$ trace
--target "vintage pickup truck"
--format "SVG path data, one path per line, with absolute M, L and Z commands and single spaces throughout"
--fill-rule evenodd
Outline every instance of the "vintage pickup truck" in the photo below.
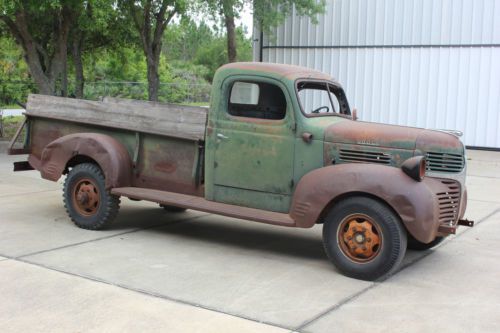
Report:
M 100 102 L 38 95 L 29 95 L 24 126 L 26 135 L 21 147 L 12 142 L 10 154 L 29 154 L 28 161 L 15 163 L 14 170 L 39 170 L 43 178 L 54 181 L 65 175 L 64 204 L 70 217 L 78 227 L 89 229 L 100 229 L 108 226 L 117 215 L 121 196 L 158 203 L 168 211 L 197 210 L 281 226 L 307 228 L 323 223 L 323 240 L 327 256 L 340 271 L 349 276 L 369 280 L 378 279 L 394 271 L 401 262 L 408 247 L 421 250 L 435 246 L 460 225 L 472 225 L 473 221 L 463 220 L 467 198 L 465 184 L 465 148 L 456 135 L 447 132 L 356 121 L 356 114 L 351 111 L 342 86 L 328 75 L 302 67 L 261 63 L 236 63 L 222 66 L 214 77 L 210 109 L 104 97 Z

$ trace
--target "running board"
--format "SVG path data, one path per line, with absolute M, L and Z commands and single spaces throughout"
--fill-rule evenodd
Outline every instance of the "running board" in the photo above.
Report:
M 250 220 L 270 224 L 283 226 L 296 227 L 295 223 L 288 214 L 283 213 L 271 212 L 258 209 L 226 204 L 207 200 L 202 197 L 150 189 L 134 187 L 124 187 L 120 188 L 113 188 L 111 191 L 112 194 L 126 197 L 137 200 L 143 200 L 155 202 L 160 204 L 169 205 L 206 212 L 231 217 Z

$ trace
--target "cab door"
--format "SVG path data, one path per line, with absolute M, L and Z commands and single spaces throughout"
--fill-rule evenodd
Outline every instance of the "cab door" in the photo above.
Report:
M 219 111 L 214 128 L 215 134 L 214 183 L 214 197 L 215 201 L 280 212 L 287 212 L 289 208 L 293 185 L 294 131 L 294 120 L 290 100 L 285 88 L 277 80 L 254 77 L 237 76 L 226 80 L 223 84 L 222 90 L 227 92 L 223 105 L 224 109 Z

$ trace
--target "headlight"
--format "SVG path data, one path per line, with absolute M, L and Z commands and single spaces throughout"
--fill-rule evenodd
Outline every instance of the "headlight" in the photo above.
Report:
M 401 166 L 402 170 L 409 176 L 415 180 L 420 181 L 424 178 L 426 169 L 426 165 L 425 158 L 424 156 L 415 156 L 405 161 Z

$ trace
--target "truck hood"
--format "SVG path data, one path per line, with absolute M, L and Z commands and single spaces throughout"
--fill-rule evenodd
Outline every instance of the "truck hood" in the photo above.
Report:
M 447 132 L 410 127 L 347 120 L 335 123 L 325 128 L 324 137 L 325 142 L 338 143 L 379 147 L 413 150 L 417 149 L 423 152 L 433 151 L 434 152 L 443 152 L 463 154 L 463 146 L 459 139 L 454 135 Z

